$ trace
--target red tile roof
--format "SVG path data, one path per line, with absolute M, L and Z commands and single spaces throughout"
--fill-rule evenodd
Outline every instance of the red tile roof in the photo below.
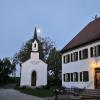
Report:
M 87 44 L 95 41 L 100 40 L 100 17 L 98 18 L 97 18 L 91 22 L 84 28 L 70 41 L 61 51 L 61 53 L 62 53 L 66 52 L 75 48 L 78 48 L 79 47 Z

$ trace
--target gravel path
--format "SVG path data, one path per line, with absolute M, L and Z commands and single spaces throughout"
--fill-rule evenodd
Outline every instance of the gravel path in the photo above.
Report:
M 0 100 L 47 100 L 42 98 L 41 98 L 33 96 L 32 96 L 25 94 L 19 92 L 19 91 L 12 89 L 0 89 Z

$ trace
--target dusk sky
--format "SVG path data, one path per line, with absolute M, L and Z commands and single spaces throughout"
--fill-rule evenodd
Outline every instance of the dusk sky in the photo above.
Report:
M 43 37 L 50 37 L 52 41 L 55 41 L 58 49 L 62 49 L 76 34 L 80 32 L 80 30 L 86 26 L 90 21 L 92 21 L 96 14 L 99 16 L 100 16 L 100 0 L 0 0 L 0 58 L 7 57 L 11 57 L 17 52 L 18 52 L 22 45 L 24 43 L 32 37 L 33 35 L 35 24 L 41 29 L 41 33 L 37 34 L 40 35 Z

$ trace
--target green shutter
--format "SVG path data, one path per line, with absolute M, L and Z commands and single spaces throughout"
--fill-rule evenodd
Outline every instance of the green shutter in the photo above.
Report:
M 73 73 L 71 73 L 71 80 L 73 83 Z
M 100 45 L 98 45 L 98 56 L 100 56 Z
M 79 58 L 81 61 L 81 52 L 83 51 L 79 51 Z
M 82 81 L 82 72 L 80 72 L 80 81 Z

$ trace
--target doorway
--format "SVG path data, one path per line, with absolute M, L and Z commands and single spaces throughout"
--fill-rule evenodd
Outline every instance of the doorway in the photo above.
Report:
M 32 73 L 31 82 L 31 86 L 36 86 L 36 71 L 33 71 Z
M 96 89 L 100 89 L 100 68 L 95 68 L 95 87 Z

